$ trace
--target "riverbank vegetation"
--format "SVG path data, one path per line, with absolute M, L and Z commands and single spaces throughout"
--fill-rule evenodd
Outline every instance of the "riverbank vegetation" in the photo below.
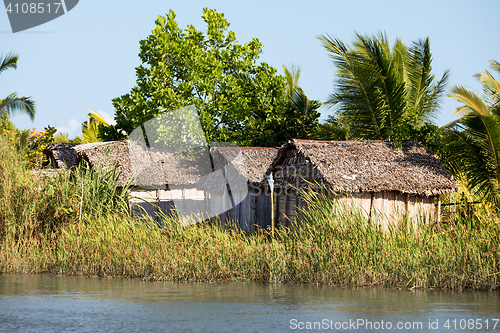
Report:
M 134 220 L 129 216 L 125 191 L 114 196 L 116 175 L 113 171 L 99 173 L 83 168 L 77 169 L 71 178 L 67 172 L 51 177 L 33 173 L 13 146 L 6 144 L 0 150 L 0 272 L 5 273 L 49 273 L 73 275 L 138 277 L 150 280 L 200 281 L 249 281 L 332 284 L 408 288 L 450 288 L 495 289 L 499 287 L 500 267 L 500 220 L 492 207 L 475 207 L 473 213 L 458 210 L 447 213 L 441 224 L 431 224 L 416 231 L 403 227 L 386 232 L 375 226 L 360 213 L 340 207 L 332 210 L 333 201 L 318 192 L 307 197 L 309 207 L 293 229 L 279 229 L 273 237 L 265 230 L 248 234 L 241 232 L 236 228 L 225 228 L 205 223 L 182 228 L 176 219 L 162 217 L 160 226 L 153 220 Z

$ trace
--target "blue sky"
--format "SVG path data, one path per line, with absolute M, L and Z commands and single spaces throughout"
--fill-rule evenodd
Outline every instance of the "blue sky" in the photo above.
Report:
M 498 41 L 500 0 L 370 1 L 283 1 L 172 1 L 158 0 L 136 1 L 106 1 L 80 0 L 77 6 L 66 14 L 50 22 L 23 32 L 12 34 L 6 11 L 0 14 L 0 53 L 16 52 L 19 56 L 18 69 L 2 73 L 0 80 L 0 97 L 15 91 L 22 96 L 32 96 L 37 106 L 35 122 L 31 122 L 28 117 L 19 115 L 12 118 L 17 127 L 24 128 L 36 127 L 39 131 L 49 124 L 73 136 L 80 134 L 82 124 L 91 108 L 111 117 L 114 113 L 111 100 L 128 92 L 135 84 L 135 67 L 139 65 L 139 41 L 146 38 L 154 27 L 155 18 L 174 9 L 180 28 L 192 23 L 198 30 L 206 30 L 201 16 L 203 7 L 214 8 L 223 13 L 231 24 L 230 29 L 235 32 L 239 43 L 249 42 L 253 36 L 259 38 L 264 47 L 260 60 L 270 64 L 282 72 L 281 65 L 299 64 L 303 70 L 299 83 L 310 98 L 325 101 L 333 88 L 334 73 L 331 63 L 317 36 L 327 34 L 338 37 L 350 45 L 354 31 L 371 34 L 381 30 L 386 32 L 391 43 L 399 36 L 407 45 L 420 38 L 430 37 L 434 75 L 439 78 L 447 68 L 451 71 L 450 87 L 454 84 L 463 84 L 480 92 L 481 86 L 472 75 L 489 68 L 489 60 L 500 60 L 500 45 Z M 454 109 L 460 104 L 446 96 L 437 124 L 443 125 L 455 119 Z M 332 111 L 322 108 L 322 118 L 326 117 Z

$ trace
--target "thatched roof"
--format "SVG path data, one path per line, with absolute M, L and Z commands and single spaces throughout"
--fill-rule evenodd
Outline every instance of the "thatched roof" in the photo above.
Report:
M 277 186 L 284 187 L 305 188 L 312 184 L 325 185 L 336 192 L 380 192 L 391 191 L 428 196 L 439 195 L 456 191 L 458 187 L 458 183 L 431 150 L 413 141 L 406 141 L 399 150 L 392 148 L 390 142 L 380 141 L 322 141 L 300 140 L 294 139 L 281 147 L 276 158 L 273 162 L 271 168 Z
M 43 151 L 43 153 L 52 166 L 54 168 L 69 169 L 75 164 L 76 160 L 77 152 L 72 148 L 78 145 L 77 143 L 49 143 Z
M 260 186 L 266 175 L 267 170 L 276 156 L 278 149 L 274 148 L 260 147 L 213 147 L 210 151 L 213 161 L 215 172 L 210 174 L 203 183 L 202 188 L 208 191 L 221 192 L 226 189 L 226 178 L 232 191 L 243 190 L 253 186 Z M 219 170 L 225 167 L 226 176 Z M 230 163 L 231 167 L 227 167 Z
M 149 149 L 144 145 L 131 140 L 125 140 L 121 141 L 116 141 L 84 144 L 74 148 L 78 151 L 77 160 L 77 164 L 84 160 L 94 167 L 98 167 L 106 169 L 116 166 L 117 170 L 120 174 L 118 186 L 123 186 L 132 180 L 131 185 L 141 187 L 160 187 L 182 185 L 195 185 L 197 181 L 201 178 L 202 168 L 196 160 L 166 152 Z

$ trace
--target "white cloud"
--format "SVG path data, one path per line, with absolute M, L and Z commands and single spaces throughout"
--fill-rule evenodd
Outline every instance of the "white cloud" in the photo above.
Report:
M 66 126 L 56 126 L 57 131 L 62 134 L 68 134 L 69 139 L 70 138 L 73 138 L 75 133 L 78 129 L 81 129 L 81 123 L 79 122 L 75 119 L 70 119 L 69 122 L 70 123 Z M 80 133 L 76 134 L 79 135 L 79 134 Z

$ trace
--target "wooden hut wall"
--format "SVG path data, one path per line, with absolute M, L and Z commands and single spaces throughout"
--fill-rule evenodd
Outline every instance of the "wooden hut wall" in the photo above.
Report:
M 386 192 L 367 192 L 355 194 L 348 193 L 330 194 L 330 198 L 340 200 L 342 204 L 332 206 L 332 210 L 339 209 L 354 209 L 358 210 L 368 218 L 376 219 L 381 227 L 387 230 L 390 226 L 394 226 L 402 220 L 407 215 L 415 228 L 422 223 L 429 223 L 430 219 L 435 218 L 435 197 L 418 196 L 405 194 L 395 191 Z M 298 211 L 297 207 L 306 208 L 305 203 L 301 196 L 294 193 L 280 194 L 275 195 L 275 210 L 276 222 L 286 227 L 291 227 L 291 221 L 294 221 Z
M 232 224 L 237 224 L 243 231 L 250 231 L 254 230 L 258 227 L 264 229 L 271 224 L 271 209 L 270 195 L 255 189 L 250 189 L 248 193 L 240 191 L 231 193 L 235 202 L 242 201 L 231 209 L 222 213 L 216 217 L 216 220 L 223 225 Z M 227 207 L 230 203 L 228 196 L 222 194 L 212 193 L 209 200 L 209 204 L 213 211 L 224 211 L 224 207 Z
M 144 191 L 132 191 L 130 195 L 131 197 L 129 202 L 132 216 L 141 218 L 149 216 L 157 220 L 157 209 L 156 207 L 158 203 L 157 198 L 156 190 L 151 190 L 147 191 L 143 190 Z
M 294 148 L 286 152 L 286 154 L 280 164 L 275 166 L 274 177 L 276 183 L 276 187 L 281 188 L 281 190 L 288 189 L 288 191 L 292 191 L 292 189 L 302 189 L 311 187 L 318 187 L 323 185 L 323 178 L 319 170 L 313 166 L 310 160 L 306 158 L 303 154 L 298 153 Z
M 372 205 L 370 213 L 370 217 L 374 220 L 384 229 L 389 229 L 389 226 L 394 226 L 402 220 L 406 213 L 406 205 L 407 195 L 396 191 L 389 191 L 385 192 L 372 192 Z
M 372 206 L 372 192 L 364 192 L 362 193 L 338 193 L 340 194 L 333 193 L 329 194 L 330 198 L 341 200 L 342 204 L 333 208 L 344 208 L 352 210 L 357 210 L 367 218 L 369 218 L 370 214 L 370 210 Z
M 159 199 L 160 197 L 160 207 L 164 213 L 169 214 L 174 214 L 173 209 L 176 208 L 180 212 L 184 212 L 188 214 L 194 213 L 199 216 L 199 214 L 205 214 L 207 210 L 204 191 L 198 190 L 194 188 L 190 189 L 176 189 L 167 191 L 160 190 Z
M 150 216 L 155 219 L 158 219 L 158 206 L 161 212 L 169 216 L 176 216 L 174 201 L 178 205 L 177 210 L 184 211 L 188 206 L 190 211 L 195 212 L 206 212 L 206 204 L 204 192 L 196 189 L 185 189 L 163 190 L 158 189 L 156 190 L 146 190 L 132 191 L 130 203 L 131 206 L 132 216 L 143 217 L 145 214 Z
M 414 229 L 420 223 L 427 223 L 435 216 L 434 197 L 419 196 L 406 194 L 396 191 L 388 191 L 386 192 L 368 192 L 358 196 L 354 195 L 343 196 L 343 200 L 355 205 L 368 215 L 373 219 L 377 219 L 380 226 L 387 230 L 390 226 L 394 226 L 402 220 L 406 215 L 413 224 Z
M 301 196 L 295 191 L 291 191 L 287 193 L 284 190 L 283 192 L 277 191 L 274 197 L 275 202 L 274 207 L 275 211 L 274 215 L 278 223 L 285 227 L 292 228 L 292 224 L 299 215 L 299 208 L 305 207 L 305 203 Z
M 418 223 L 424 223 L 428 224 L 430 220 L 436 218 L 435 210 L 435 206 L 434 202 L 436 197 L 434 196 L 427 197 L 425 196 L 412 196 L 410 195 L 408 199 L 408 214 L 409 218 L 413 223 L 415 228 Z M 424 218 L 424 220 L 421 219 Z

